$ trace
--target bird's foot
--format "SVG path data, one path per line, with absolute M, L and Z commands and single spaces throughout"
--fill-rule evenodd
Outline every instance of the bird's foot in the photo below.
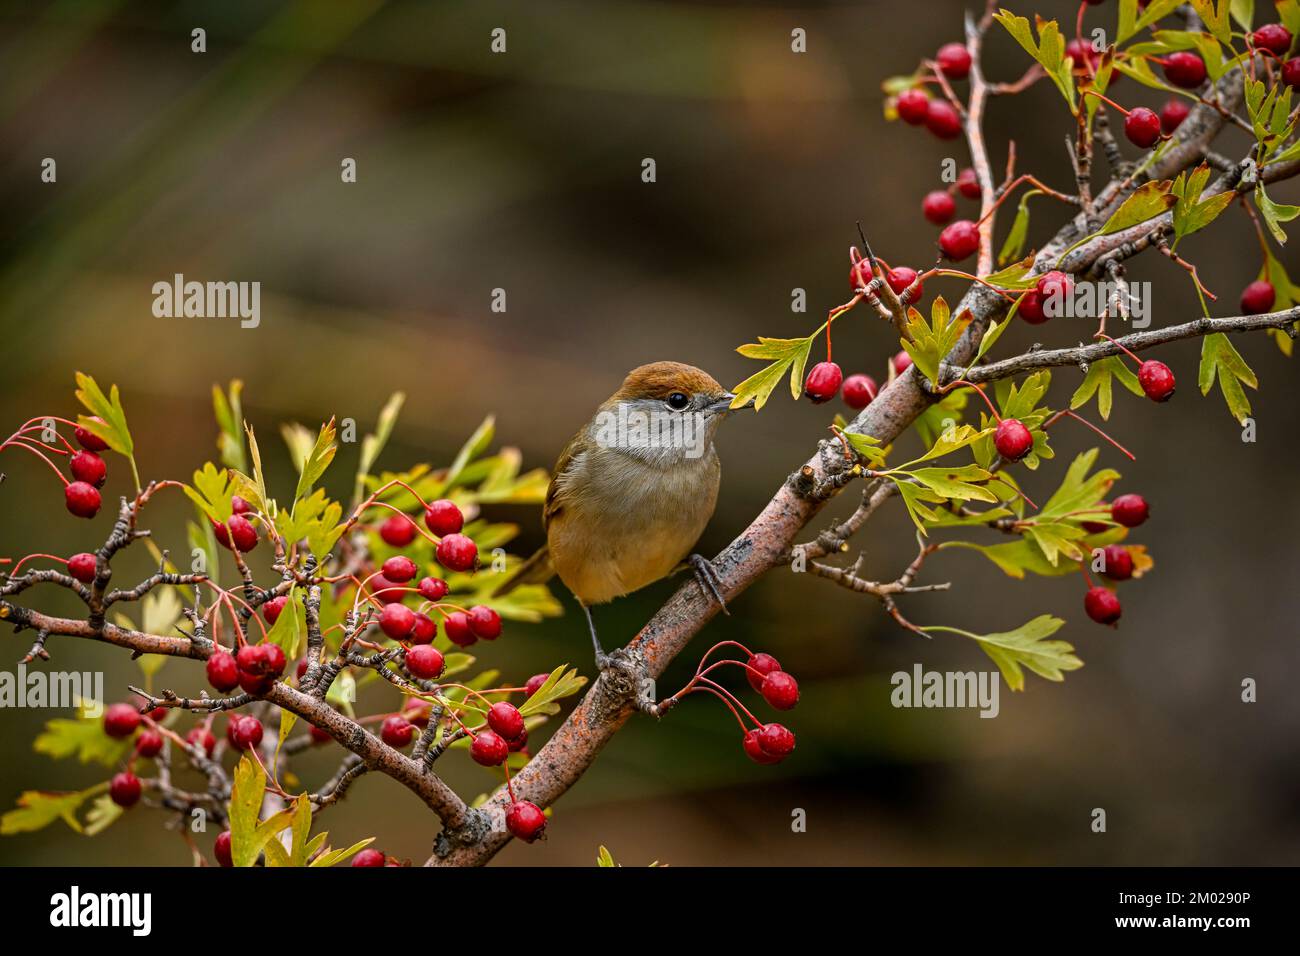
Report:
M 696 553 L 689 556 L 688 561 L 703 592 L 717 603 L 724 614 L 730 613 L 722 593 L 720 577 L 710 561 L 701 554 Z
M 641 712 L 658 717 L 661 712 L 655 698 L 655 681 L 649 674 L 643 655 L 625 648 L 620 648 L 611 652 L 598 654 L 597 665 L 600 670 L 599 680 L 603 693 L 604 702 L 601 709 L 613 714 L 629 703 Z

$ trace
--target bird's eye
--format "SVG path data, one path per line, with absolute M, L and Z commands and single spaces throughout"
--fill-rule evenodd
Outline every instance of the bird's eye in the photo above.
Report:
M 686 394 L 679 392 L 675 392 L 670 395 L 667 400 L 668 406 L 675 410 L 683 410 L 689 403 L 689 398 Z

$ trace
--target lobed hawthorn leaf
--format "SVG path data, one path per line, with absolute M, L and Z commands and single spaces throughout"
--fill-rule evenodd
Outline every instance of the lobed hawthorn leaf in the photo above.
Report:
M 1152 0 L 1139 15 L 1138 8 L 1138 0 L 1119 0 L 1119 16 L 1116 39 L 1116 44 L 1121 44 L 1131 37 L 1145 29 L 1172 12 L 1186 0 Z
M 1206 227 L 1223 212 L 1235 197 L 1234 191 L 1226 191 L 1202 200 L 1200 198 L 1210 177 L 1210 167 L 1203 163 L 1189 174 L 1187 170 L 1179 174 L 1170 191 L 1176 199 L 1172 214 L 1176 245 L 1179 240 Z
M 1232 37 L 1231 25 L 1229 21 L 1232 4 L 1232 0 L 1190 0 L 1193 8 L 1211 34 L 1219 41 L 1225 44 L 1230 44 Z
M 1064 624 L 1064 620 L 1047 614 L 1035 618 L 1012 631 L 979 635 L 953 628 L 941 627 L 926 627 L 926 631 L 944 631 L 961 634 L 974 639 L 999 668 L 1009 688 L 1014 691 L 1024 690 L 1024 667 L 1046 679 L 1058 682 L 1064 680 L 1064 672 L 1080 668 L 1084 663 L 1073 653 L 1074 647 L 1065 641 L 1047 639 Z
M 1272 249 L 1265 245 L 1265 261 L 1257 278 L 1271 282 L 1275 290 L 1274 310 L 1284 310 L 1300 304 L 1300 287 L 1292 282 L 1282 264 L 1273 253 Z M 1285 356 L 1291 356 L 1293 349 L 1293 341 L 1284 329 L 1269 329 L 1268 332 Z
M 365 479 L 391 436 L 406 397 L 404 392 L 398 391 L 393 393 L 380 411 L 377 421 L 375 431 L 366 435 L 361 442 L 358 467 L 354 483 L 354 499 L 358 501 L 362 498 Z
M 939 437 L 955 425 L 960 424 L 969 399 L 966 389 L 958 389 L 949 393 L 938 402 L 928 405 L 914 421 L 913 426 L 927 449 L 932 448 Z
M 845 432 L 844 435 L 853 450 L 873 467 L 878 467 L 884 464 L 886 455 L 885 450 L 879 447 L 880 439 L 867 434 L 851 432 Z
M 800 396 L 804 370 L 814 339 L 820 334 L 820 330 L 805 338 L 793 339 L 782 339 L 759 336 L 759 342 L 740 346 L 736 352 L 748 358 L 772 360 L 770 365 L 746 379 L 733 389 L 736 396 L 731 405 L 732 409 L 742 407 L 752 399 L 756 410 L 760 410 L 788 371 L 792 397 L 796 399 Z
M 491 445 L 495 435 L 495 417 L 488 415 L 460 449 L 442 479 L 436 495 L 432 494 L 428 497 L 440 497 L 449 489 L 456 485 L 469 463 L 481 457 Z
M 235 771 L 229 809 L 232 860 L 235 867 L 249 867 L 254 865 L 268 843 L 291 823 L 290 810 L 283 809 L 264 821 L 259 819 L 266 786 L 266 778 L 260 766 L 254 763 L 246 756 L 241 756 Z
M 1300 2 L 1296 0 L 1274 0 L 1278 16 L 1284 26 L 1295 36 L 1300 35 Z
M 335 423 L 333 418 L 322 426 L 314 444 L 309 452 L 301 459 L 300 474 L 294 497 L 295 504 L 309 494 L 334 458 L 337 451 Z
M 132 741 L 110 737 L 103 730 L 102 710 L 97 701 L 80 699 L 77 704 L 77 715 L 74 719 L 54 718 L 46 722 L 45 729 L 33 742 L 33 749 L 54 759 L 63 759 L 75 755 L 80 763 L 85 764 L 93 761 L 109 768 L 115 767 L 132 747 Z
M 74 374 L 77 385 L 75 395 L 90 414 L 78 417 L 78 424 L 106 442 L 111 449 L 133 460 L 134 447 L 117 385 L 111 385 L 108 397 L 92 377 L 79 371 Z M 97 417 L 103 421 L 93 421 L 91 416 Z
M 67 792 L 24 791 L 17 797 L 17 807 L 4 813 L 0 818 L 0 835 L 9 835 L 38 831 L 61 819 L 77 833 L 83 833 L 83 828 L 75 814 L 92 791 Z M 105 784 L 95 789 L 102 790 Z
M 120 818 L 126 810 L 114 802 L 108 794 L 101 794 L 96 796 L 85 814 L 85 823 L 81 831 L 85 836 L 92 837 L 97 835 L 105 830 Z
M 1119 356 L 1110 356 L 1091 363 L 1083 381 L 1070 399 L 1070 409 L 1077 409 L 1086 405 L 1093 395 L 1097 395 L 1098 411 L 1103 420 L 1108 420 L 1112 405 L 1112 379 L 1117 377 L 1122 385 L 1139 397 L 1144 395 L 1137 377 Z
M 1276 241 L 1285 246 L 1287 239 L 1286 233 L 1282 228 L 1281 223 L 1293 220 L 1300 214 L 1300 206 L 1276 203 L 1267 196 L 1262 181 L 1255 186 L 1254 196 L 1256 205 L 1270 232 Z
M 1002 9 L 993 16 L 1030 55 L 1039 63 L 1065 99 L 1073 114 L 1076 110 L 1076 101 L 1072 68 L 1072 60 L 1065 55 L 1066 44 L 1056 20 L 1046 21 L 1036 16 L 1035 27 L 1039 38 L 1035 41 L 1028 19 Z
M 214 413 L 219 429 L 217 444 L 222 464 L 241 472 L 247 469 L 246 459 L 243 441 L 244 435 L 241 395 L 244 383 L 236 378 L 229 384 L 229 395 L 217 384 L 213 383 L 212 392 Z
M 1039 277 L 1029 275 L 1034 262 L 1034 256 L 1028 256 L 999 271 L 984 277 L 985 282 L 1000 289 L 1016 291 L 1028 289 L 1034 287 Z
M 1198 385 L 1203 395 L 1207 394 L 1217 378 L 1221 391 L 1231 413 L 1242 425 L 1252 409 L 1242 386 L 1258 389 L 1258 379 L 1224 333 L 1215 333 L 1203 338 L 1198 380 Z
M 1047 501 L 1039 513 L 1040 518 L 1055 519 L 1073 515 L 1075 521 L 1092 520 L 1090 516 L 1078 513 L 1102 502 L 1114 482 L 1120 478 L 1119 472 L 1108 468 L 1089 475 L 1099 456 L 1100 450 L 1095 447 L 1077 455 L 1071 464 L 1057 489 Z
M 570 669 L 566 663 L 553 670 L 541 687 L 519 707 L 520 714 L 525 717 L 541 713 L 553 713 L 559 710 L 553 703 L 562 698 L 573 695 L 587 683 L 587 679 L 579 675 L 576 669 Z
M 912 358 L 919 371 L 933 383 L 937 383 L 941 363 L 956 344 L 970 319 L 970 313 L 965 310 L 956 317 L 951 316 L 949 306 L 941 296 L 933 300 L 929 322 L 914 308 L 908 309 L 905 327 L 905 337 L 900 340 L 902 346 Z
M 1231 17 L 1236 21 L 1243 31 L 1252 31 L 1254 16 L 1254 0 L 1231 0 Z

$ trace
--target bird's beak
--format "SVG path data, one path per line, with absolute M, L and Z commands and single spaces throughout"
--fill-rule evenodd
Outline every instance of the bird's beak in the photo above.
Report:
M 710 409 L 716 413 L 725 413 L 732 410 L 732 404 L 736 398 L 735 394 L 730 392 L 726 392 L 714 400 L 710 405 Z M 752 406 L 752 401 L 742 408 Z

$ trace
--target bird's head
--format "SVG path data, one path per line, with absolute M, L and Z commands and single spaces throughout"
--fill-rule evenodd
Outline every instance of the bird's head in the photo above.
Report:
M 631 371 L 620 388 L 601 407 L 593 423 L 593 436 L 599 444 L 629 452 L 642 459 L 664 462 L 703 457 L 710 449 L 717 426 L 726 417 L 735 396 L 704 371 L 683 363 L 663 361 L 644 365 Z

